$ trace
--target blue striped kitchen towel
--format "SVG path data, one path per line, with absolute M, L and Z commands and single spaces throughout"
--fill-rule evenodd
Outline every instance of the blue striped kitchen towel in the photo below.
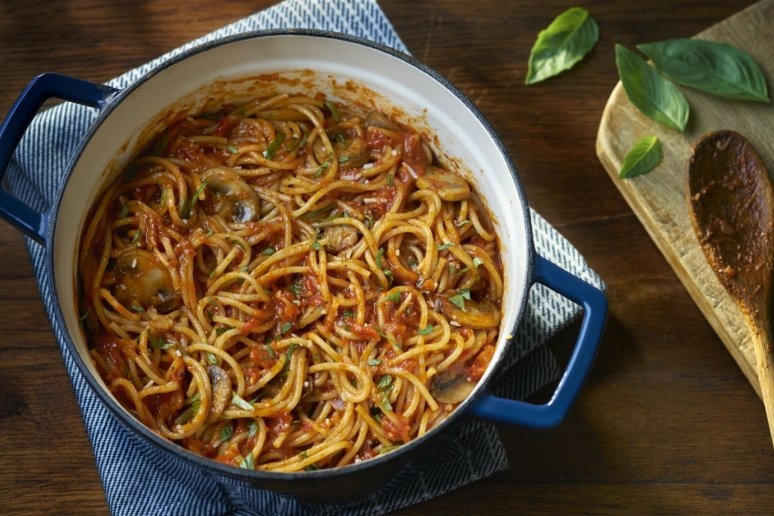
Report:
M 88 386 L 63 344 L 63 330 L 52 316 L 51 279 L 44 274 L 44 253 L 41 246 L 29 239 L 27 244 L 46 309 L 48 313 L 80 406 L 111 512 L 118 515 L 275 514 L 374 514 L 388 512 L 427 500 L 508 467 L 508 460 L 494 425 L 470 419 L 456 426 L 445 439 L 448 443 L 431 457 L 419 458 L 409 463 L 380 490 L 364 500 L 333 505 L 306 505 L 291 497 L 258 489 L 237 480 L 210 477 L 186 464 L 170 464 L 148 443 L 124 429 L 101 404 Z M 405 52 L 406 48 L 375 0 L 288 0 L 234 23 L 183 46 L 111 81 L 113 87 L 124 88 L 171 57 L 199 44 L 221 37 L 259 29 L 310 28 L 343 32 L 385 44 Z M 96 110 L 78 105 L 66 103 L 40 113 L 27 131 L 9 167 L 7 175 L 11 192 L 41 212 L 53 204 L 62 176 L 79 142 L 97 115 Z M 558 378 L 559 372 L 553 356 L 543 343 L 563 328 L 579 314 L 579 307 L 537 284 L 530 292 L 529 303 L 512 351 L 503 365 L 501 374 L 507 370 L 507 381 L 495 382 L 494 392 L 499 395 L 522 399 Z M 602 282 L 574 247 L 533 210 L 531 214 L 536 249 L 540 254 L 595 286 L 602 287 Z

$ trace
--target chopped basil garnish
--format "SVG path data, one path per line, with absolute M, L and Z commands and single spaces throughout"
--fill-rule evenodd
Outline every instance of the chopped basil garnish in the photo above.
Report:
M 386 182 L 388 186 L 393 186 L 394 184 L 394 175 L 392 174 L 388 174 L 386 177 Z
M 215 354 L 211 353 L 207 353 L 206 358 L 208 363 L 212 365 L 219 365 L 220 361 L 218 357 Z
M 207 181 L 202 181 L 201 185 L 198 188 L 194 194 L 191 200 L 189 211 L 195 206 L 199 198 L 199 197 L 206 187 L 207 185 Z
M 383 302 L 388 300 L 393 302 L 397 302 L 400 301 L 400 292 L 396 291 L 392 292 L 379 302 Z
M 225 441 L 229 440 L 232 436 L 233 434 L 233 430 L 231 424 L 227 424 L 220 429 L 220 438 L 222 442 Z
M 270 256 L 274 254 L 276 252 L 274 248 L 270 246 L 271 247 L 268 247 L 261 252 L 261 254 L 268 256 Z
M 123 198 L 121 198 L 120 201 L 121 204 L 121 208 L 119 212 L 119 218 L 126 218 L 129 212 L 129 209 Z
M 437 250 L 440 251 L 442 251 L 454 246 L 454 244 L 452 243 L 445 243 L 437 246 Z
M 322 249 L 322 245 L 318 242 L 320 241 L 315 240 L 311 245 L 312 249 L 317 250 L 319 250 L 318 251 Z
M 432 325 L 427 325 L 427 326 L 418 330 L 418 334 L 421 335 L 426 335 L 430 334 L 434 330 L 434 326 Z
M 302 286 L 300 282 L 295 282 L 288 286 L 288 290 L 296 297 L 300 296 L 302 292 Z
M 465 309 L 465 300 L 471 300 L 469 289 L 462 289 L 459 294 L 448 297 L 449 301 L 459 308 L 463 310 Z
M 474 257 L 472 263 L 473 261 L 473 265 L 477 268 L 484 263 L 482 259 L 478 257 Z
M 236 406 L 244 410 L 249 411 L 253 411 L 254 409 L 253 405 L 248 402 L 236 393 L 232 393 L 231 403 Z
M 243 458 L 240 464 L 240 468 L 245 469 L 254 470 L 254 461 L 252 453 L 250 452 Z
M 285 133 L 277 133 L 275 137 L 263 152 L 263 157 L 267 159 L 273 159 L 274 155 L 279 149 L 285 139 Z
M 235 154 L 239 151 L 238 150 L 235 146 L 231 145 L 229 145 L 228 144 L 227 149 L 231 154 Z
M 333 102 L 329 100 L 325 100 L 324 104 L 328 109 L 331 113 L 333 119 L 338 122 L 340 119 L 340 115 L 338 111 L 338 110 Z
M 292 329 L 293 325 L 289 322 L 286 322 L 281 325 L 280 331 L 283 336 L 285 334 Z
M 375 258 L 375 262 L 378 268 L 382 269 L 382 258 L 384 253 L 384 249 L 383 248 L 379 248 Z
M 377 388 L 381 390 L 385 390 L 386 389 L 391 385 L 393 381 L 393 377 L 390 375 L 383 375 L 377 384 Z
M 155 337 L 153 334 L 149 333 L 149 338 L 152 348 L 161 350 L 166 349 L 172 346 L 172 343 L 162 339 L 159 337 Z
M 379 359 L 371 359 L 366 362 L 368 366 L 377 366 L 381 364 L 383 360 Z

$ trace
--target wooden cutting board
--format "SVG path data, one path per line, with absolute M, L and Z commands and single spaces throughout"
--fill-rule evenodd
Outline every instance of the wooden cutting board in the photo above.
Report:
M 691 107 L 690 121 L 684 133 L 661 126 L 643 115 L 630 103 L 619 81 L 606 105 L 597 135 L 596 152 L 612 180 L 650 235 L 759 395 L 760 391 L 756 373 L 754 352 L 744 318 L 734 302 L 728 295 L 707 263 L 691 225 L 685 193 L 685 180 L 691 145 L 705 132 L 730 128 L 745 136 L 762 156 L 770 173 L 774 173 L 774 104 L 728 101 L 681 86 Z M 768 85 L 770 98 L 774 98 L 774 0 L 763 0 L 699 34 L 695 38 L 724 42 L 745 50 L 752 55 L 763 70 Z M 661 164 L 649 174 L 626 180 L 617 179 L 625 155 L 637 140 L 644 135 L 657 135 L 662 143 L 664 155 Z

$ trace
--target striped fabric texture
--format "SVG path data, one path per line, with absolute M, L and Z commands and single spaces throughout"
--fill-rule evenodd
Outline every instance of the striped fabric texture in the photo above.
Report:
M 51 279 L 45 273 L 43 248 L 30 239 L 27 244 L 43 300 L 79 403 L 111 512 L 118 515 L 277 514 L 379 514 L 419 503 L 508 467 L 508 460 L 494 425 L 469 418 L 438 439 L 446 439 L 434 455 L 411 461 L 382 488 L 365 500 L 333 505 L 306 505 L 289 496 L 255 488 L 237 480 L 213 477 L 170 457 L 128 431 L 103 407 L 80 373 L 63 343 L 63 329 L 55 323 Z M 160 57 L 109 82 L 112 87 L 124 88 L 169 58 L 199 44 L 216 38 L 259 29 L 312 28 L 344 32 L 407 51 L 375 0 L 288 0 L 227 26 Z M 42 213 L 53 205 L 63 176 L 81 138 L 98 114 L 95 109 L 67 103 L 39 113 L 21 142 L 7 172 L 9 191 Z M 530 292 L 527 310 L 513 345 L 493 389 L 496 394 L 521 400 L 558 378 L 560 372 L 550 351 L 541 345 L 579 315 L 580 307 L 537 284 Z M 539 215 L 531 211 L 536 252 L 597 287 L 603 283 L 575 248 Z

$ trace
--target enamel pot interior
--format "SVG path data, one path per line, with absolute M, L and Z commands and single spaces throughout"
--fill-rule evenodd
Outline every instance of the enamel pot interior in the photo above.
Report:
M 527 204 L 512 162 L 499 139 L 471 102 L 438 75 L 407 56 L 391 50 L 340 35 L 312 32 L 262 32 L 221 40 L 180 55 L 117 96 L 101 114 L 73 160 L 48 234 L 49 254 L 61 322 L 67 331 L 67 344 L 88 381 L 108 407 L 126 426 L 173 454 L 217 472 L 275 488 L 283 482 L 294 485 L 317 479 L 324 480 L 374 467 L 400 456 L 409 457 L 419 444 L 454 421 L 476 400 L 501 360 L 524 309 L 530 281 L 532 242 Z M 446 159 L 457 163 L 468 176 L 492 214 L 500 240 L 505 279 L 505 293 L 500 340 L 490 367 L 474 392 L 442 425 L 397 451 L 358 464 L 330 470 L 286 474 L 241 470 L 202 458 L 164 440 L 145 428 L 113 398 L 89 358 L 88 346 L 80 327 L 77 310 L 77 249 L 88 210 L 107 183 L 116 177 L 135 153 L 167 124 L 171 117 L 200 111 L 208 106 L 276 92 L 301 90 L 325 92 L 327 96 L 376 108 L 432 135 L 434 150 Z

